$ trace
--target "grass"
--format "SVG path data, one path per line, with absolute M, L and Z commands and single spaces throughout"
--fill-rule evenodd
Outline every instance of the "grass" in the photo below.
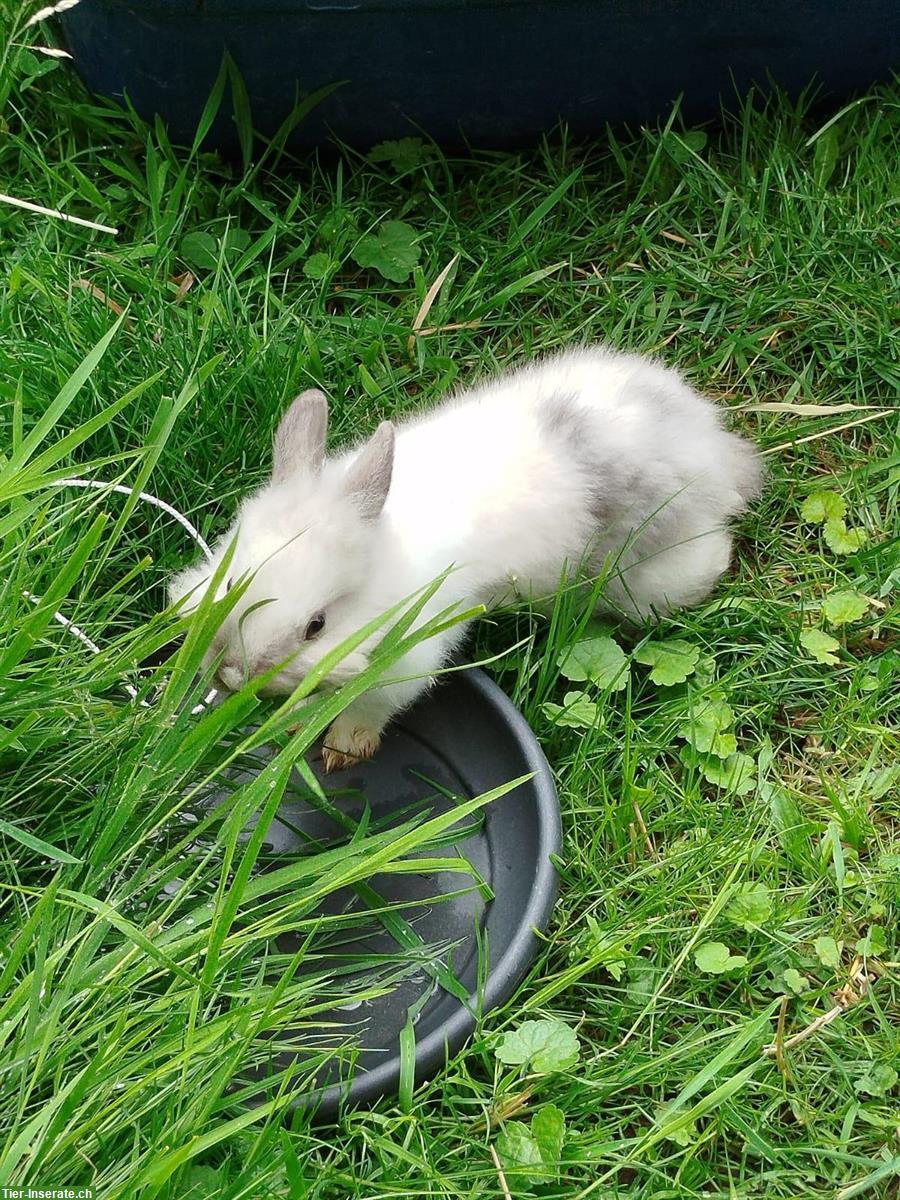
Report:
M 64 67 L 34 78 L 37 59 L 13 48 L 2 65 L 2 191 L 120 229 L 115 237 L 0 205 L 0 410 L 2 414 L 0 628 L 0 861 L 0 1183 L 94 1187 L 100 1197 L 478 1197 L 535 1193 L 547 1197 L 890 1196 L 900 1173 L 898 1067 L 898 494 L 897 181 L 900 87 L 884 86 L 830 120 L 782 97 L 751 100 L 714 129 L 686 130 L 675 113 L 665 127 L 575 145 L 561 132 L 530 153 L 448 156 L 424 143 L 402 173 L 348 150 L 328 162 L 277 154 L 246 169 L 168 145 L 164 132 L 86 96 Z M 726 407 L 768 455 L 769 487 L 741 528 L 735 571 L 708 605 L 647 631 L 615 631 L 628 671 L 610 686 L 562 678 L 558 656 L 584 632 L 583 612 L 564 600 L 550 625 L 524 611 L 484 621 L 473 649 L 527 713 L 555 769 L 564 812 L 560 899 L 538 961 L 516 996 L 429 1085 L 324 1129 L 283 1111 L 283 1095 L 246 1110 L 229 1088 L 234 1075 L 264 1055 L 264 1031 L 296 1029 L 332 1000 L 391 985 L 389 970 L 354 985 L 333 972 L 338 926 L 317 925 L 316 904 L 342 884 L 362 884 L 375 861 L 394 871 L 415 847 L 440 854 L 441 830 L 412 820 L 402 836 L 379 829 L 266 874 L 237 832 L 249 813 L 272 810 L 307 744 L 283 737 L 284 713 L 263 709 L 279 751 L 258 787 L 237 788 L 223 814 L 186 827 L 195 799 L 239 749 L 253 695 L 197 722 L 182 706 L 198 647 L 155 676 L 163 699 L 151 710 L 125 704 L 117 680 L 173 635 L 162 585 L 187 548 L 172 522 L 114 497 L 54 492 L 46 483 L 72 471 L 142 482 L 190 514 L 208 538 L 223 530 L 238 498 L 262 477 L 275 416 L 300 388 L 319 384 L 332 397 L 335 443 L 509 362 L 593 338 L 661 355 Z M 533 1018 L 564 1022 L 578 1032 L 578 1064 L 542 1072 L 497 1060 L 498 1037 Z M 354 264 L 359 240 L 392 219 L 415 230 L 420 262 L 403 284 Z M 750 775 L 717 786 L 697 722 L 718 701 Z M 640 662 L 647 639 L 688 642 L 697 661 L 687 682 L 665 686 Z M 533 1115 L 549 1124 L 566 1121 L 558 1168 L 516 1168 Z M 865 540 L 845 554 L 804 501 L 834 491 Z M 84 654 L 51 620 L 52 601 L 99 638 L 102 655 Z M 843 624 L 828 620 L 828 598 L 848 591 L 866 598 L 863 614 Z M 819 662 L 800 640 L 810 627 L 835 635 L 834 662 Z M 846 1012 L 791 1047 L 842 987 Z M 453 262 L 421 333 L 409 340 L 430 284 Z M 311 937 L 297 955 L 278 950 L 274 936 L 297 926 Z M 559 710 L 570 691 L 583 691 L 583 728 Z

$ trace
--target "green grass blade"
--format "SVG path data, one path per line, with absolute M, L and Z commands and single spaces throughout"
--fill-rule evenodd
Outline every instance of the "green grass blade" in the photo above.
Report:
M 47 407 L 45 411 L 22 441 L 17 451 L 11 455 L 5 466 L 0 469 L 0 499 L 5 498 L 7 485 L 30 459 L 38 447 L 57 424 L 88 379 L 92 376 L 125 318 L 124 312 L 114 323 L 82 361 Z
M 66 864 L 79 864 L 82 860 L 71 855 L 23 829 L 7 821 L 0 819 L 0 833 L 33 850 L 51 860 Z

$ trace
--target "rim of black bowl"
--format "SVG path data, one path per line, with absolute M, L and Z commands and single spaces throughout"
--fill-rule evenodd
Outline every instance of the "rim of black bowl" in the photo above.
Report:
M 483 1016 L 509 999 L 537 956 L 540 943 L 535 931 L 545 931 L 558 893 L 559 878 L 550 856 L 560 853 L 562 832 L 558 796 L 550 765 L 531 727 L 506 693 L 482 670 L 470 667 L 464 673 L 467 679 L 499 713 L 512 732 L 532 778 L 527 784 L 534 789 L 539 832 L 535 878 L 527 904 L 498 962 L 490 970 L 479 1002 L 478 992 L 470 994 L 467 1005 L 461 1004 L 451 1017 L 415 1045 L 415 1085 L 439 1072 L 450 1058 L 458 1052 L 477 1028 L 476 1012 Z M 338 1115 L 342 1108 L 364 1107 L 397 1092 L 400 1073 L 400 1055 L 395 1055 L 375 1068 L 323 1089 L 297 1095 L 288 1110 L 309 1109 L 317 1121 L 328 1121 Z

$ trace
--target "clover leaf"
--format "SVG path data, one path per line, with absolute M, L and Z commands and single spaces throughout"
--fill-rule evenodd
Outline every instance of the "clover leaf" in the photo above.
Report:
M 526 1125 L 520 1121 L 507 1121 L 497 1138 L 497 1150 L 504 1167 L 510 1174 L 525 1175 L 539 1178 L 545 1176 L 545 1167 L 540 1147 Z
M 180 247 L 180 255 L 191 266 L 203 269 L 214 269 L 218 262 L 218 244 L 216 238 L 205 232 L 197 231 L 185 235 L 182 239 Z
M 243 253 L 251 243 L 251 236 L 247 231 L 237 226 L 231 226 L 218 238 L 206 231 L 195 231 L 187 234 L 181 239 L 180 256 L 193 267 L 206 270 L 215 269 L 218 265 L 221 251 L 236 254 Z
M 534 1115 L 531 1122 L 532 1135 L 538 1146 L 545 1166 L 557 1173 L 565 1137 L 565 1116 L 562 1110 L 554 1104 L 548 1103 L 541 1106 Z

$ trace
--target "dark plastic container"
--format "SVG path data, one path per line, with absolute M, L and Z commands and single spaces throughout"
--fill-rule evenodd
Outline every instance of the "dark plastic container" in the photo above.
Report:
M 297 97 L 343 80 L 294 130 L 291 140 L 295 147 L 312 146 L 332 136 L 361 147 L 422 131 L 440 142 L 499 146 L 528 143 L 564 118 L 576 134 L 596 134 L 607 123 L 656 121 L 681 94 L 687 119 L 707 118 L 750 86 L 773 80 L 795 94 L 815 80 L 823 95 L 838 98 L 885 77 L 898 65 L 898 0 L 559 0 L 95 0 L 83 0 L 60 18 L 77 68 L 91 90 L 114 97 L 127 96 L 143 116 L 163 115 L 175 140 L 189 143 L 227 49 L 244 77 L 256 129 L 271 135 L 291 112 Z M 223 110 L 208 143 L 233 152 L 238 141 L 233 119 Z
M 422 972 L 412 972 L 383 995 L 355 1008 L 330 1008 L 292 1034 L 289 1050 L 273 1042 L 270 1065 L 237 1081 L 258 1086 L 291 1064 L 303 1061 L 302 1044 L 321 1046 L 352 1038 L 358 1050 L 353 1073 L 343 1076 L 335 1064 L 295 1096 L 295 1105 L 312 1107 L 321 1121 L 334 1117 L 342 1105 L 364 1106 L 397 1091 L 401 1072 L 400 1038 L 412 1006 L 418 1013 L 414 1029 L 414 1079 L 419 1082 L 434 1076 L 475 1031 L 478 1017 L 508 1000 L 534 960 L 540 944 L 537 932 L 547 928 L 557 894 L 557 875 L 552 859 L 561 849 L 560 813 L 552 772 L 532 731 L 510 700 L 482 671 L 472 669 L 453 673 L 391 725 L 374 760 L 325 776 L 317 759 L 310 762 L 335 807 L 358 821 L 365 804 L 373 820 L 389 825 L 409 819 L 413 807 L 427 797 L 429 815 L 453 810 L 454 796 L 475 797 L 524 775 L 530 778 L 484 808 L 483 822 L 460 831 L 458 842 L 440 852 L 467 860 L 494 892 L 488 903 L 472 887 L 472 878 L 447 871 L 377 875 L 368 880 L 386 904 L 409 918 L 425 945 L 447 947 L 440 959 L 453 968 L 467 1001 L 445 990 Z M 307 790 L 298 776 L 267 830 L 265 852 L 274 866 L 308 852 L 310 839 L 330 841 L 342 830 L 303 794 Z M 400 949 L 392 935 L 379 927 L 347 935 L 338 952 L 340 962 L 387 960 Z M 364 910 L 350 888 L 328 896 L 326 910 L 347 915 Z M 230 767 L 224 792 L 258 773 L 271 752 L 263 751 L 250 766 Z M 293 956 L 306 941 L 309 931 L 279 938 L 279 950 Z M 313 964 L 321 969 L 327 959 L 313 955 Z M 207 803 L 220 799 L 214 788 Z

